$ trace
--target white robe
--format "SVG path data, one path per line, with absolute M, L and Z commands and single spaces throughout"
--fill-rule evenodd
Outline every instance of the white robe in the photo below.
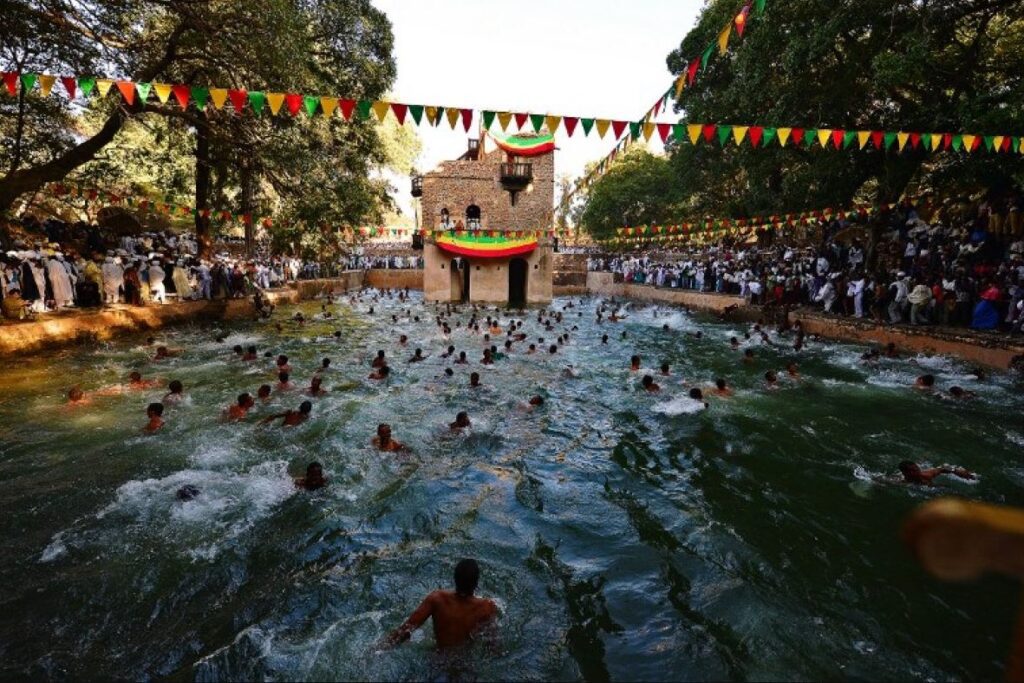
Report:
M 179 300 L 193 299 L 193 291 L 188 279 L 185 269 L 179 266 L 175 266 L 173 272 L 172 277 L 177 293 Z
M 34 281 L 38 289 L 40 297 L 32 303 L 32 310 L 36 312 L 42 312 L 46 310 L 45 299 L 46 294 L 45 283 L 45 273 L 42 266 L 37 266 L 34 261 L 29 266 Z
M 57 308 L 65 307 L 73 305 L 74 295 L 74 291 L 67 271 L 63 263 L 55 259 L 50 259 L 47 263 L 46 267 L 50 279 Z
M 111 262 L 103 263 L 102 270 L 104 285 L 104 290 L 105 298 L 107 303 L 117 303 L 120 289 L 123 285 L 123 269 L 120 265 Z

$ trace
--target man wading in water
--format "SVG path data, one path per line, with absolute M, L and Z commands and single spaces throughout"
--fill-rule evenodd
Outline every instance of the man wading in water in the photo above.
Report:
M 384 645 L 391 647 L 407 641 L 415 630 L 424 624 L 428 618 L 432 618 L 437 649 L 447 649 L 465 644 L 484 628 L 493 623 L 497 615 L 497 607 L 493 601 L 473 596 L 478 584 L 480 571 L 478 563 L 472 559 L 463 559 L 456 565 L 454 573 L 455 591 L 438 590 L 430 593 L 402 625 L 388 636 Z

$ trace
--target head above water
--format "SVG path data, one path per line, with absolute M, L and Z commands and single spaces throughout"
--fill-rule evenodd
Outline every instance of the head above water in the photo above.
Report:
M 703 393 L 701 389 L 694 387 L 689 392 L 689 398 L 696 400 L 703 400 Z
M 472 596 L 478 586 L 480 573 L 480 569 L 478 563 L 472 559 L 462 559 L 456 566 L 454 572 L 454 581 L 456 589 L 456 593 L 461 597 L 467 598 Z
M 470 426 L 470 422 L 468 414 L 466 411 L 460 411 L 456 416 L 455 422 L 456 426 L 461 427 L 466 427 Z
M 168 387 L 170 393 L 175 394 L 181 394 L 183 391 L 183 385 L 181 381 L 177 380 L 174 380 L 169 383 Z
M 917 378 L 916 383 L 918 386 L 927 387 L 933 387 L 935 383 L 935 377 L 930 374 L 925 374 Z
M 288 364 L 288 357 L 282 354 L 277 357 L 276 364 L 279 366 L 283 366 Z
M 544 404 L 544 400 L 542 396 L 538 395 L 534 395 L 534 396 L 530 398 L 529 403 L 532 406 L 541 406 Z
M 155 402 L 149 404 L 146 411 L 148 417 L 161 417 L 164 411 L 164 407 L 162 403 Z
M 247 392 L 240 394 L 237 398 L 237 402 L 238 406 L 244 408 L 248 408 L 252 406 L 254 402 L 254 400 L 251 395 Z
M 259 387 L 258 391 L 257 396 L 262 399 L 268 398 L 271 394 L 271 385 L 265 384 Z
M 285 371 L 281 371 L 278 375 L 279 382 L 282 384 L 288 383 L 290 377 L 289 373 Z
M 308 401 L 304 401 L 300 404 L 299 411 L 301 414 L 306 415 L 310 414 L 312 407 L 312 402 Z

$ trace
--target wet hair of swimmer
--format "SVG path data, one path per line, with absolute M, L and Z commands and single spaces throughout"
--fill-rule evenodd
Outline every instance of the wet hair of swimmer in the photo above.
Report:
M 608 340 L 608 336 L 609 335 L 605 334 L 602 336 L 601 343 L 603 344 L 607 344 Z
M 655 383 L 651 375 L 645 375 L 642 380 L 642 387 L 648 388 Z
M 278 374 L 278 378 L 281 383 L 288 383 L 290 376 L 288 372 L 283 371 Z
M 311 411 L 312 407 L 312 403 L 308 400 L 302 402 L 299 407 L 299 411 L 301 414 L 308 415 Z
M 168 386 L 170 393 L 179 394 L 183 392 L 183 385 L 181 381 L 177 380 L 172 380 Z
M 381 377 L 385 377 L 389 376 L 390 372 L 390 370 L 389 366 L 385 365 L 379 369 L 379 373 Z
M 965 394 L 964 390 L 958 386 L 952 386 L 949 391 L 950 395 L 956 397 L 960 397 Z
M 557 345 L 553 344 L 549 347 L 549 354 L 553 354 L 557 353 L 558 347 L 557 349 Z
M 919 472 L 920 468 L 918 464 L 912 461 L 906 460 L 900 462 L 898 466 L 899 471 L 908 479 L 914 478 Z
M 529 399 L 529 404 L 533 406 L 540 406 L 544 404 L 544 400 L 542 396 L 538 395 L 535 395 Z
M 768 370 L 764 376 L 765 380 L 769 382 L 773 382 L 777 381 L 777 376 L 774 371 Z
M 534 344 L 530 344 L 529 346 L 529 350 L 531 351 L 535 351 L 536 349 L 536 345 Z
M 383 350 L 378 350 L 377 353 L 377 357 L 380 358 L 384 358 L 385 356 L 385 351 Z
M 459 426 L 469 426 L 470 422 L 467 411 L 460 411 L 456 416 L 455 423 Z
M 78 387 L 73 387 L 68 394 L 69 399 L 73 401 L 77 401 L 82 399 L 85 393 Z
M 151 413 L 158 417 L 162 416 L 164 409 L 163 404 L 159 402 L 150 403 L 147 407 L 147 414 Z
M 479 383 L 480 376 L 478 372 L 473 372 L 470 376 L 470 380 L 472 384 Z
M 288 362 L 288 358 L 287 356 L 282 354 L 283 355 L 279 355 L 276 362 L 278 366 L 282 366 L 287 364 Z
M 754 355 L 754 353 L 752 349 L 746 349 L 744 352 L 744 356 L 748 358 L 752 358 Z
M 321 463 L 315 461 L 307 465 L 306 474 L 307 479 L 313 478 L 314 479 L 319 479 L 323 478 L 323 468 Z
M 272 352 L 268 351 L 264 353 L 264 357 L 266 358 L 270 358 L 273 356 Z
M 333 334 L 334 337 L 340 339 L 342 335 L 342 334 L 340 330 L 336 330 Z
M 136 382 L 141 381 L 142 377 L 140 372 L 134 370 L 129 376 L 129 381 Z
M 250 347 L 249 345 L 247 352 L 254 355 L 258 352 L 256 346 L 252 345 Z
M 462 559 L 456 566 L 454 572 L 454 581 L 457 594 L 462 597 L 471 597 L 477 588 L 479 581 L 480 569 L 478 563 L 472 559 Z
M 696 400 L 703 400 L 703 393 L 700 388 L 695 387 L 690 390 L 689 395 L 690 398 Z
M 237 398 L 237 404 L 241 407 L 245 407 L 251 404 L 253 400 L 251 395 L 247 392 L 240 394 Z
M 668 374 L 670 370 L 670 366 L 668 362 L 663 362 L 660 367 L 660 371 L 664 374 Z
M 265 384 L 259 387 L 257 395 L 260 398 L 265 398 L 270 396 L 271 392 L 271 385 Z
M 331 362 L 331 358 L 324 358 L 322 361 L 322 367 L 326 369 L 326 368 L 330 366 Z
M 183 502 L 192 500 L 200 495 L 200 489 L 193 485 L 189 484 L 179 488 L 176 492 L 176 497 L 178 500 Z
M 727 386 L 726 380 L 722 379 L 723 378 L 718 378 L 715 382 L 716 386 L 718 390 L 724 390 Z
M 935 377 L 930 374 L 919 376 L 918 381 L 921 385 L 926 387 L 930 387 L 934 386 L 935 381 Z
M 449 377 L 453 376 L 454 372 L 449 366 L 449 368 L 445 368 L 445 374 L 448 378 Z
M 238 355 L 244 354 L 243 353 L 243 347 L 240 345 L 235 345 L 233 348 L 234 353 Z

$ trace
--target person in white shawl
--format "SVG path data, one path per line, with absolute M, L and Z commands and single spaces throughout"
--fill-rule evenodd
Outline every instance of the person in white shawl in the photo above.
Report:
M 55 305 L 56 309 L 73 306 L 74 302 L 74 290 L 67 269 L 62 261 L 63 257 L 59 254 L 47 261 L 46 268 L 50 279 L 54 297 Z
M 115 260 L 113 256 L 107 256 L 101 270 L 103 275 L 105 303 L 109 304 L 118 303 L 119 299 L 119 292 L 123 285 L 123 269 Z
M 173 268 L 172 277 L 178 297 L 179 301 L 194 299 L 193 290 L 189 280 L 187 272 L 183 264 L 180 260 Z
M 150 297 L 153 302 L 161 303 L 165 303 L 165 288 L 164 283 L 165 273 L 158 260 L 153 260 L 147 272 L 150 290 Z
M 31 259 L 28 263 L 32 278 L 39 292 L 39 298 L 34 300 L 31 305 L 31 310 L 38 313 L 44 312 L 46 308 L 45 294 L 46 290 L 45 282 L 46 282 L 45 270 L 41 262 L 41 255 L 37 252 L 33 252 Z
M 831 312 L 831 309 L 836 299 L 836 289 L 831 279 L 828 279 L 816 295 L 815 300 L 823 303 L 825 312 Z
M 863 301 L 866 283 L 864 276 L 857 276 L 857 279 L 851 280 L 848 284 L 847 291 L 847 295 L 853 299 L 855 313 L 855 317 L 860 318 L 864 318 Z

